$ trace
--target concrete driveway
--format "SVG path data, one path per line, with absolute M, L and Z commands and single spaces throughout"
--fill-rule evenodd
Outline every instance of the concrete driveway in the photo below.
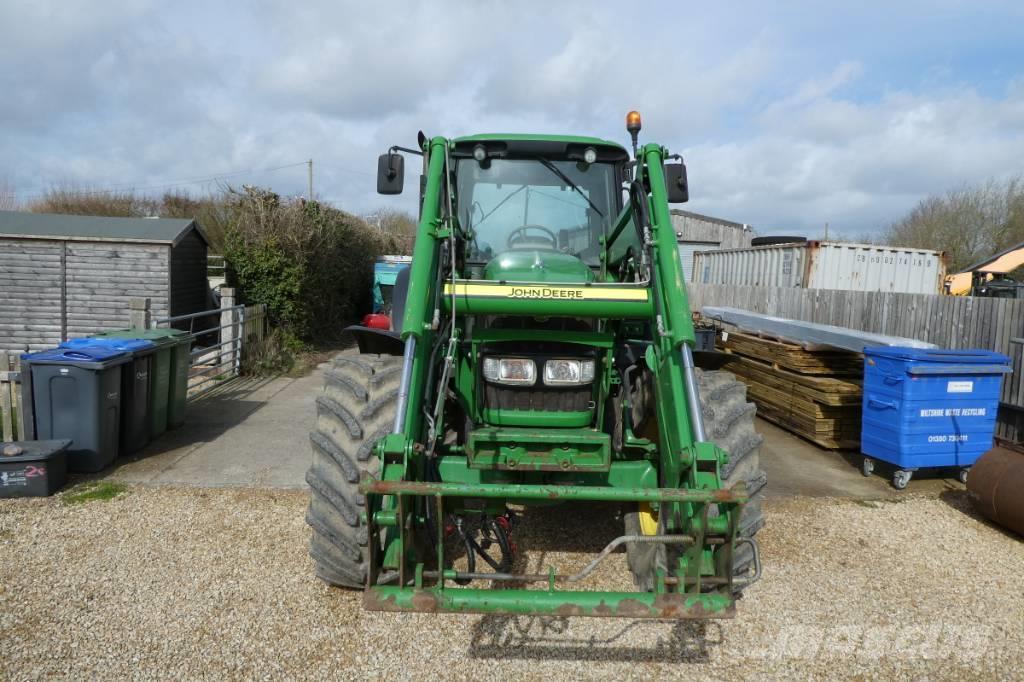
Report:
M 116 468 L 106 477 L 110 480 L 147 485 L 176 485 L 210 487 L 233 487 L 306 488 L 304 477 L 310 462 L 308 435 L 315 420 L 315 399 L 322 386 L 324 365 L 303 378 L 243 378 L 231 381 L 189 404 L 185 425 L 163 435 L 133 457 L 119 459 Z
M 133 458 L 122 458 L 107 478 L 128 483 L 210 487 L 285 488 L 306 488 L 304 477 L 310 462 L 308 435 L 315 421 L 315 399 L 322 387 L 323 373 L 330 363 L 325 363 L 303 378 L 241 379 L 229 382 L 189 405 L 186 425 L 162 436 Z M 769 481 L 767 494 L 771 497 L 809 496 L 866 499 L 882 499 L 914 492 L 937 493 L 947 489 L 962 490 L 963 486 L 945 474 L 916 473 L 905 492 L 896 491 L 889 483 L 890 473 L 879 463 L 874 476 L 865 479 L 859 472 L 860 457 L 856 452 L 842 453 L 824 450 L 764 420 L 757 419 L 757 430 L 765 437 L 760 456 Z

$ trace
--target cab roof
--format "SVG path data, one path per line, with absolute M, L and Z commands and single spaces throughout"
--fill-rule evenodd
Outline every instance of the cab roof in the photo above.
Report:
M 502 141 L 537 142 L 550 142 L 611 147 L 627 152 L 625 148 L 616 142 L 588 136 L 534 134 L 514 134 L 488 133 L 459 137 L 452 140 L 457 144 L 464 143 Z

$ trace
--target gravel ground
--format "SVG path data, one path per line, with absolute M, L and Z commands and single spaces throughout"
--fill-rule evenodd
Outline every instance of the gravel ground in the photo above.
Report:
M 0 678 L 21 679 L 55 676 L 82 678 L 434 678 L 549 679 L 697 677 L 1013 677 L 1024 663 L 1024 592 L 1021 588 L 1024 543 L 971 515 L 962 491 L 876 503 L 800 498 L 773 501 L 761 539 L 766 575 L 740 602 L 735 620 L 673 623 L 608 619 L 403 615 L 362 612 L 357 594 L 327 587 L 315 580 L 305 551 L 304 492 L 258 490 L 134 488 L 114 500 L 71 504 L 54 499 L 0 501 Z M 517 539 L 531 569 L 550 564 L 576 569 L 619 530 L 613 522 L 587 527 L 588 509 L 566 506 L 527 516 Z M 593 587 L 629 588 L 623 555 L 616 555 L 599 570 Z

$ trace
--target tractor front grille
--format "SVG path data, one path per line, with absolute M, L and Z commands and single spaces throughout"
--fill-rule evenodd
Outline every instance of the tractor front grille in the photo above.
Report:
M 581 412 L 589 409 L 592 398 L 592 384 L 568 387 L 550 387 L 542 384 L 528 387 L 515 387 L 484 383 L 484 407 L 490 409 L 523 410 L 558 412 Z

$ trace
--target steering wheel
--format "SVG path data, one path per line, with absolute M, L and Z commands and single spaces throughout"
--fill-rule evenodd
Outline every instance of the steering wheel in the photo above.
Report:
M 509 235 L 507 239 L 507 244 L 510 249 L 531 242 L 543 241 L 550 242 L 550 249 L 557 249 L 558 240 L 554 232 L 541 225 L 535 224 L 525 224 L 513 230 Z M 531 238 L 527 233 L 531 230 L 536 230 L 545 234 L 539 236 L 535 235 Z

